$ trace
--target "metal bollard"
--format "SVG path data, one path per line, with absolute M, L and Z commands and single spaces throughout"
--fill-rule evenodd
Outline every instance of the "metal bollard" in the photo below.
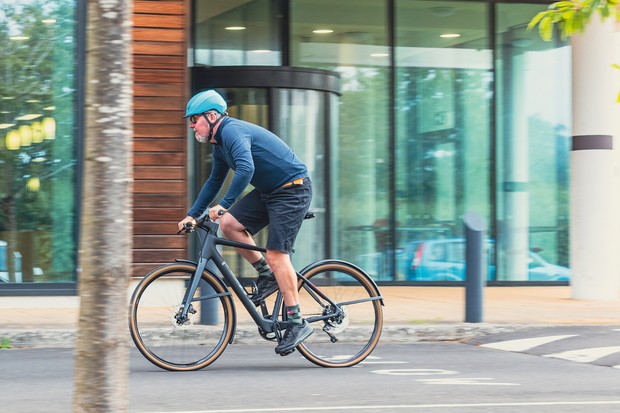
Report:
M 472 323 L 478 323 L 483 321 L 483 303 L 484 289 L 486 282 L 486 278 L 487 267 L 484 260 L 484 232 L 486 229 L 486 222 L 479 214 L 470 211 L 464 214 L 463 219 L 465 229 L 466 273 L 466 297 L 465 322 Z

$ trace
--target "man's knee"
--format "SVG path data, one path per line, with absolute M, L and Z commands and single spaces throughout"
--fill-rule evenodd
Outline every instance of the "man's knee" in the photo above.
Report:
M 278 250 L 268 249 L 265 255 L 265 257 L 271 268 L 275 267 L 286 266 L 290 264 L 290 256 L 287 254 Z
M 222 232 L 227 238 L 231 234 L 244 230 L 243 226 L 230 214 L 224 214 L 220 219 L 219 224 Z

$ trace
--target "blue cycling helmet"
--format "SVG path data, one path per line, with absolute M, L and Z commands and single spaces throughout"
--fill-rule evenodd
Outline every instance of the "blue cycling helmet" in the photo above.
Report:
M 213 90 L 207 90 L 198 93 L 189 100 L 186 107 L 186 112 L 184 118 L 191 117 L 189 116 L 202 114 L 210 110 L 215 110 L 221 114 L 225 114 L 227 109 L 227 104 L 223 97 L 217 92 Z

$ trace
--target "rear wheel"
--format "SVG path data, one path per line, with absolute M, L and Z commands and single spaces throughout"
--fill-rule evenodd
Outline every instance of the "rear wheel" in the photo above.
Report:
M 301 279 L 299 286 L 300 304 L 303 315 L 314 329 L 314 333 L 302 343 L 297 348 L 303 356 L 313 363 L 325 367 L 349 367 L 363 361 L 375 348 L 379 340 L 383 323 L 383 316 L 381 298 L 376 286 L 368 276 L 357 268 L 344 262 L 334 261 L 327 261 L 303 270 L 301 274 L 334 303 L 335 307 L 322 297 Z M 340 310 L 339 315 L 322 320 L 312 321 L 319 317 L 334 313 Z
M 130 303 L 129 327 L 132 338 L 138 349 L 148 360 L 157 366 L 167 370 L 182 371 L 196 370 L 206 367 L 220 356 L 229 342 L 233 333 L 233 303 L 229 290 L 218 281 L 216 276 L 207 271 L 203 272 L 200 283 L 194 298 L 205 297 L 193 302 L 185 319 L 180 318 L 185 291 L 195 270 L 195 266 L 183 264 L 173 264 L 156 269 L 143 278 L 135 290 Z

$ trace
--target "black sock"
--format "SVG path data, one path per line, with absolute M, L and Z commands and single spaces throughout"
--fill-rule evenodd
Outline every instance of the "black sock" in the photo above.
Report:
M 259 278 L 260 277 L 273 277 L 274 275 L 272 271 L 264 257 L 262 257 L 262 258 L 254 263 L 252 263 L 252 265 L 258 273 Z
M 286 306 L 286 308 L 287 320 L 293 324 L 302 324 L 303 320 L 301 316 L 300 308 L 299 304 L 294 306 Z

